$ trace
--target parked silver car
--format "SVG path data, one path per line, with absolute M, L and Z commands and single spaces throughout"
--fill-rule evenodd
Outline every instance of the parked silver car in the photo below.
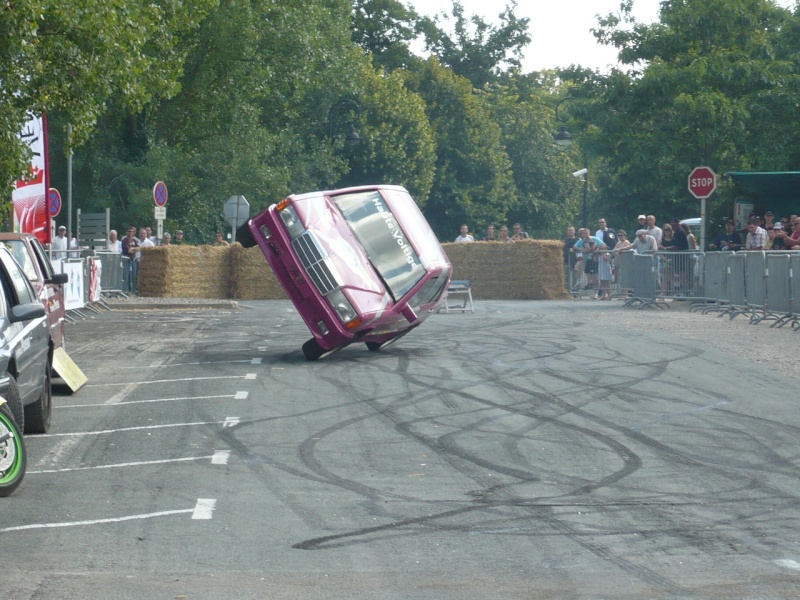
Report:
M 49 428 L 52 408 L 51 383 L 52 345 L 48 320 L 44 307 L 22 269 L 5 246 L 0 246 L 0 395 L 6 398 L 19 428 L 31 433 L 44 433 Z

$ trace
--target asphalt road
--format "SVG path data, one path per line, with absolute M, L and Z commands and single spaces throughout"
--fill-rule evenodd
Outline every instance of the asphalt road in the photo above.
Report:
M 620 325 L 618 303 L 562 302 L 477 302 L 475 314 L 436 314 L 399 343 L 376 354 L 356 345 L 318 363 L 306 363 L 299 348 L 309 334 L 288 301 L 247 302 L 238 310 L 112 311 L 69 326 L 69 351 L 90 381 L 75 395 L 56 387 L 53 429 L 46 435 L 28 437 L 29 472 L 15 495 L 0 501 L 0 596 L 18 599 L 116 598 L 524 599 L 800 598 L 800 417 L 797 379 L 772 373 L 768 365 L 725 353 L 719 344 L 674 338 L 635 311 Z M 785 331 L 781 337 L 798 351 L 800 335 Z

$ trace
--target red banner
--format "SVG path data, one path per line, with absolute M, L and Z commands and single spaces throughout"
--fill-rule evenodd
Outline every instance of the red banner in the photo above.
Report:
M 30 147 L 32 154 L 29 176 L 16 182 L 12 195 L 12 200 L 14 211 L 15 231 L 34 233 L 42 243 L 50 243 L 51 239 L 50 214 L 48 204 L 48 194 L 49 182 L 46 125 L 45 115 L 38 117 L 33 117 L 25 125 L 19 137 Z

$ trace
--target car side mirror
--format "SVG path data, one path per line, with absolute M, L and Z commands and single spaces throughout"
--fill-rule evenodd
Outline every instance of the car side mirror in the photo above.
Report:
M 69 277 L 68 273 L 55 273 L 52 278 L 51 278 L 45 282 L 49 283 L 62 285 L 68 283 Z
M 17 305 L 11 308 L 9 320 L 13 323 L 32 320 L 38 318 L 44 317 L 46 315 L 44 305 L 41 303 L 38 302 L 34 303 L 30 303 Z

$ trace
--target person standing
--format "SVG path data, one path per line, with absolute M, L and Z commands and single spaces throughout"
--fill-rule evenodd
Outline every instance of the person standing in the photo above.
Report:
M 110 230 L 108 239 L 107 244 L 106 251 L 117 254 L 122 254 L 122 247 L 121 242 L 118 238 L 117 230 Z
M 215 246 L 229 246 L 229 244 L 224 238 L 222 232 L 218 231 L 217 231 L 215 235 L 215 242 L 212 244 Z
M 170 246 L 171 244 L 171 234 L 167 232 L 166 231 L 163 235 L 162 242 L 161 246 Z
M 469 234 L 468 226 L 466 224 L 462 224 L 460 228 L 460 235 L 454 239 L 455 243 L 470 243 L 474 242 L 474 237 Z
M 653 253 L 658 250 L 658 246 L 654 237 L 648 234 L 648 230 L 644 229 L 636 230 L 636 240 L 631 244 L 631 248 L 639 254 L 649 253 Z
M 726 231 L 715 239 L 713 243 L 708 246 L 712 249 L 717 249 L 723 251 L 735 251 L 740 249 L 742 245 L 741 235 L 736 230 L 736 225 L 734 219 L 727 219 L 725 226 Z
M 747 229 L 748 231 L 745 242 L 745 250 L 762 250 L 767 238 L 766 230 L 759 226 L 760 220 L 758 217 L 753 217 L 748 220 Z
M 609 250 L 613 250 L 617 242 L 616 232 L 607 226 L 606 218 L 600 218 L 598 222 L 598 229 L 594 236 L 601 241 Z
M 67 258 L 68 240 L 66 236 L 66 226 L 60 226 L 56 237 L 52 240 L 51 247 L 53 259 L 59 260 L 63 260 Z
M 503 225 L 500 229 L 500 236 L 498 241 L 502 243 L 514 243 L 513 239 L 509 237 L 509 231 L 507 226 Z
M 513 230 L 512 240 L 517 241 L 524 239 L 528 239 L 529 237 L 528 233 L 522 230 L 522 227 L 520 223 L 515 223 L 512 228 Z
M 574 284 L 572 280 L 572 274 L 574 271 L 577 255 L 571 251 L 578 239 L 576 235 L 574 226 L 568 226 L 566 232 L 566 236 L 563 240 L 563 248 L 562 248 L 565 285 L 568 290 L 571 290 Z
M 663 230 L 656 225 L 656 219 L 654 215 L 648 215 L 646 218 L 647 227 L 646 227 L 648 235 L 652 236 L 656 241 L 657 246 L 661 247 L 663 239 Z
M 127 286 L 127 291 L 136 291 L 136 283 L 138 275 L 138 264 L 135 260 L 139 242 L 136 236 L 136 228 L 132 226 L 127 228 L 126 233 L 126 237 L 122 239 L 121 244 L 123 260 L 125 266 Z
M 176 232 L 174 241 L 172 243 L 175 245 L 181 245 L 185 243 L 184 238 L 184 232 L 181 230 L 177 230 Z
M 483 241 L 498 241 L 495 230 L 495 225 L 491 224 L 487 226 L 486 234 Z

